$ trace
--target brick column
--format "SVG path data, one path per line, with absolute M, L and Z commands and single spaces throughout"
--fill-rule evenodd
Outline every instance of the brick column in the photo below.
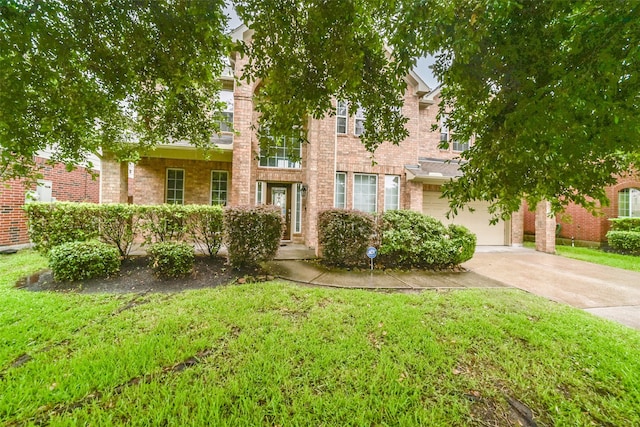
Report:
M 556 223 L 555 216 L 550 216 L 550 202 L 546 201 L 542 201 L 537 205 L 535 215 L 535 228 L 536 250 L 539 251 L 549 253 L 555 253 L 555 237 Z
M 519 210 L 511 214 L 511 245 L 517 247 L 522 247 L 524 240 L 524 223 L 525 209 L 522 203 Z
M 128 166 L 127 162 L 122 162 L 116 159 L 112 153 L 104 153 L 101 159 L 100 190 L 100 203 L 127 203 L 128 199 Z
M 231 179 L 232 185 L 230 195 L 230 206 L 251 205 L 255 202 L 251 199 L 252 190 L 252 182 L 251 178 L 252 170 L 252 161 L 254 154 L 252 151 L 252 139 L 253 131 L 251 127 L 253 120 L 253 112 L 252 87 L 244 83 L 236 83 L 237 85 L 234 97 L 234 129 L 238 132 L 234 137 L 233 148 L 232 173 Z
M 406 181 L 409 199 L 406 208 L 413 211 L 422 213 L 423 209 L 423 184 L 418 182 Z

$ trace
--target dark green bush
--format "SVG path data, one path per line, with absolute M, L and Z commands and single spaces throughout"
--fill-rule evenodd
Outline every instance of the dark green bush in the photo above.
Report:
M 145 244 L 164 242 L 177 242 L 182 241 L 187 231 L 187 207 L 183 205 L 167 204 L 155 205 L 138 206 L 138 212 L 141 222 L 141 228 Z
M 627 218 L 612 218 L 609 220 L 611 224 L 611 230 L 616 231 L 625 231 L 640 232 L 640 218 L 636 217 L 631 217 Z
M 640 232 L 630 231 L 622 231 L 612 230 L 607 233 L 606 237 L 607 237 L 609 246 L 620 252 L 628 254 L 640 254 Z
M 53 273 L 54 279 L 58 281 L 73 281 L 93 278 L 98 277 L 106 277 L 114 274 L 118 272 L 120 267 L 120 259 L 118 251 L 115 247 L 109 245 L 98 241 L 86 241 L 84 242 L 70 242 L 59 245 L 51 249 L 49 253 L 49 265 Z
M 98 215 L 100 239 L 105 242 L 114 245 L 119 251 L 121 256 L 124 258 L 128 257 L 130 251 L 134 240 L 140 230 L 140 222 L 137 205 L 123 204 L 106 204 L 99 206 Z
M 57 203 L 26 203 L 24 209 L 27 215 L 29 237 L 36 250 L 46 255 L 54 247 L 69 242 L 90 240 L 99 237 L 98 222 L 96 218 L 100 205 L 88 203 L 55 202 Z
M 365 251 L 376 235 L 376 226 L 373 216 L 356 210 L 330 209 L 319 213 L 318 219 L 318 240 L 324 262 L 329 265 L 349 267 L 366 266 L 369 262 Z
M 277 206 L 258 206 L 256 207 L 233 207 L 225 209 L 224 214 L 225 243 L 228 251 L 229 262 L 235 268 L 256 266 L 259 262 L 272 260 L 276 255 L 282 235 L 284 225 L 281 213 Z
M 195 260 L 193 247 L 187 243 L 167 242 L 159 242 L 149 246 L 147 252 L 150 257 L 149 265 L 156 274 L 162 277 L 178 277 L 185 276 L 191 273 Z
M 476 236 L 464 227 L 456 225 L 444 226 L 438 219 L 412 211 L 403 211 L 399 210 L 386 212 L 382 217 L 380 226 L 381 242 L 379 250 L 380 256 L 380 262 L 384 265 L 405 268 L 415 268 L 438 269 L 457 265 L 471 258 L 475 250 Z
M 189 235 L 200 249 L 209 254 L 209 256 L 215 256 L 219 250 L 223 239 L 223 211 L 221 206 L 193 205 L 187 205 L 187 230 Z

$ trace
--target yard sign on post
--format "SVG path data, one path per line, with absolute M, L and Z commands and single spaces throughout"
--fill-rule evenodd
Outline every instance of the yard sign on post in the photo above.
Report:
M 376 259 L 377 253 L 377 249 L 374 247 L 368 247 L 366 253 L 367 257 L 369 257 L 370 261 L 370 267 L 372 271 L 373 269 L 373 261 L 375 257 Z

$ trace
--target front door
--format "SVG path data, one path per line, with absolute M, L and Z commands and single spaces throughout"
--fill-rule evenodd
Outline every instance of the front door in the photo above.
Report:
M 291 240 L 291 210 L 290 187 L 289 185 L 275 184 L 269 184 L 268 196 L 270 200 L 266 200 L 268 204 L 272 204 L 279 207 L 285 221 L 286 227 L 282 237 L 283 240 Z

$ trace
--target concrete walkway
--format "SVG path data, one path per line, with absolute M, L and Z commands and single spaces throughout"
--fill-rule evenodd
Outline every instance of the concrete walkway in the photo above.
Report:
M 316 263 L 297 260 L 278 260 L 268 263 L 267 268 L 270 274 L 280 278 L 300 283 L 322 286 L 342 288 L 402 290 L 461 288 L 504 288 L 508 285 L 487 277 L 482 276 L 472 272 L 444 272 L 440 273 L 430 272 L 390 272 L 378 270 L 371 271 L 365 270 L 348 271 L 337 269 L 329 269 Z
M 610 319 L 640 330 L 640 273 L 585 262 L 538 252 L 531 249 L 506 247 L 479 247 L 473 259 L 462 265 L 468 271 L 439 273 L 425 272 L 349 271 L 326 268 L 316 263 L 300 260 L 315 258 L 314 252 L 299 245 L 290 245 L 281 249 L 276 260 L 267 266 L 273 275 L 284 279 L 307 284 L 344 288 L 408 290 L 462 288 L 496 288 L 515 287 L 551 300 L 567 304 L 604 318 Z

